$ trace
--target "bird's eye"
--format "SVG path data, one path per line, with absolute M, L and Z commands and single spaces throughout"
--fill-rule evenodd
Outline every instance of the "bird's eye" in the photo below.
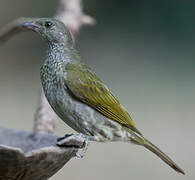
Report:
M 46 21 L 45 23 L 45 27 L 47 28 L 51 28 L 49 27 L 53 26 L 53 23 L 49 21 Z

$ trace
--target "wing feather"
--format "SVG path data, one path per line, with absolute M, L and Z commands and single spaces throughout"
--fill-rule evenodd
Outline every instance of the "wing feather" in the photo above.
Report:
M 68 64 L 66 67 L 67 77 L 65 82 L 67 86 L 76 97 L 83 102 L 87 104 L 98 111 L 105 116 L 138 133 L 141 134 L 136 128 L 130 116 L 124 108 L 119 102 L 112 94 L 108 88 L 103 84 L 101 80 L 97 77 L 95 73 L 90 70 L 85 64 Z

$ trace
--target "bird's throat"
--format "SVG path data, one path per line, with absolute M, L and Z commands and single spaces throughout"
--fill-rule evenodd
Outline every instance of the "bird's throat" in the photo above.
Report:
M 72 58 L 74 55 L 74 51 L 75 51 L 73 46 L 74 45 L 70 46 L 64 43 L 50 43 L 48 47 L 47 53 L 46 56 L 46 61 L 59 62 L 69 63 L 74 59 L 76 58 Z

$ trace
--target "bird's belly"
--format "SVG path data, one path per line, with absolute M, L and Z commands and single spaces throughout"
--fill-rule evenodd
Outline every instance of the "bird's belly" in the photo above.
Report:
M 58 89 L 50 84 L 50 86 L 46 88 L 48 90 L 45 90 L 45 94 L 50 104 L 58 116 L 66 123 L 71 127 L 77 131 L 86 134 L 88 134 L 87 129 L 89 123 L 94 125 L 94 110 L 87 105 L 83 103 L 78 101 L 77 99 L 72 96 L 71 92 L 68 92 L 68 90 L 64 84 L 63 88 Z

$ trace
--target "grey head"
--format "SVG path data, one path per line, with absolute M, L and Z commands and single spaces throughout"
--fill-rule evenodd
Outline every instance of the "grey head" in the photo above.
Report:
M 61 21 L 51 18 L 32 18 L 22 24 L 21 25 L 24 30 L 31 30 L 40 34 L 42 38 L 43 38 L 50 43 L 57 43 L 72 44 L 72 40 L 71 35 L 69 31 L 65 25 Z

